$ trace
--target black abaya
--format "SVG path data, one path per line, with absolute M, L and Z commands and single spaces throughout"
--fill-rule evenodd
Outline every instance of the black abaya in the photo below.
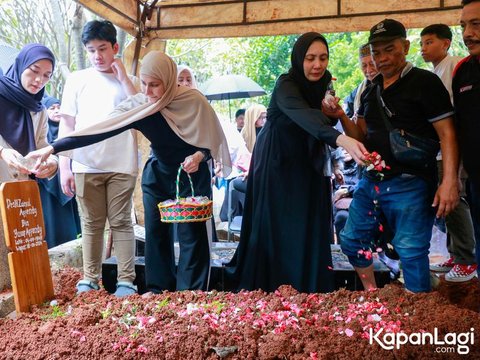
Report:
M 257 139 L 253 153 L 248 181 L 245 206 L 239 246 L 227 270 L 237 285 L 238 290 L 244 289 L 251 290 L 260 288 L 266 291 L 273 291 L 283 284 L 288 284 L 302 292 L 327 292 L 333 290 L 333 276 L 330 244 L 333 238 L 330 179 L 321 171 L 327 155 L 317 151 L 324 148 L 324 143 L 334 146 L 339 133 L 330 126 L 330 120 L 322 114 L 320 110 L 311 107 L 303 97 L 300 85 L 289 75 L 282 75 L 277 82 L 268 111 L 267 122 Z M 327 72 L 324 76 L 330 76 Z

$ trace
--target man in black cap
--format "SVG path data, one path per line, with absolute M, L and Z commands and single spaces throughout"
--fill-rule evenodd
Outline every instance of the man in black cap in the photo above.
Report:
M 413 67 L 406 59 L 410 44 L 406 37 L 406 30 L 400 22 L 390 19 L 386 19 L 370 29 L 369 42 L 373 58 L 379 73 L 363 93 L 356 123 L 350 121 L 339 106 L 336 112 L 328 115 L 339 117 L 347 134 L 364 142 L 369 152 L 379 152 L 388 167 L 379 172 L 364 170 L 364 175 L 357 186 L 349 211 L 349 217 L 342 234 L 342 249 L 358 272 L 365 289 L 376 289 L 371 253 L 376 247 L 373 240 L 383 228 L 379 223 L 379 218 L 383 215 L 394 233 L 393 244 L 401 260 L 406 289 L 413 292 L 431 291 L 428 254 L 434 217 L 446 216 L 458 203 L 457 171 L 458 165 L 458 153 L 452 116 L 453 110 L 448 93 L 438 76 L 428 71 Z M 392 152 L 385 117 L 396 128 L 426 139 L 440 140 L 444 164 L 444 177 L 437 190 L 435 153 L 431 153 L 433 158 L 423 166 L 416 166 L 409 161 L 399 162 Z

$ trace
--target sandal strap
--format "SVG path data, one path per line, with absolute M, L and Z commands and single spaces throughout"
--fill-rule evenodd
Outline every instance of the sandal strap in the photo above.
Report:
M 135 291 L 138 291 L 137 286 L 130 282 L 122 282 L 122 281 L 117 283 L 117 290 L 119 287 L 123 287 L 131 289 Z
M 87 280 L 83 279 L 78 282 L 76 286 L 86 286 L 90 287 L 90 288 L 95 290 L 99 290 L 99 285 L 92 281 Z

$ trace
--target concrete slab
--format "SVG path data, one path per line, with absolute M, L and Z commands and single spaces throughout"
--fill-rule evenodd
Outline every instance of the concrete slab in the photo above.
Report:
M 82 239 L 80 238 L 68 242 L 48 250 L 50 260 L 50 264 L 52 271 L 55 271 L 63 268 L 66 266 L 82 269 L 83 268 L 82 247 Z
M 15 311 L 15 306 L 13 293 L 11 290 L 7 290 L 1 293 L 0 294 L 0 317 L 2 318 L 7 316 L 13 312 Z

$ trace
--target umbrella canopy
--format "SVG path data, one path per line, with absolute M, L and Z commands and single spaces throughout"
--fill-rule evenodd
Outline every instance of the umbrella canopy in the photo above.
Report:
M 0 67 L 3 71 L 4 74 L 13 63 L 19 51 L 10 46 L 0 42 Z
M 213 78 L 202 85 L 201 90 L 208 100 L 226 100 L 242 98 L 246 98 L 265 95 L 266 93 L 264 89 L 254 81 L 243 75 L 225 75 Z

